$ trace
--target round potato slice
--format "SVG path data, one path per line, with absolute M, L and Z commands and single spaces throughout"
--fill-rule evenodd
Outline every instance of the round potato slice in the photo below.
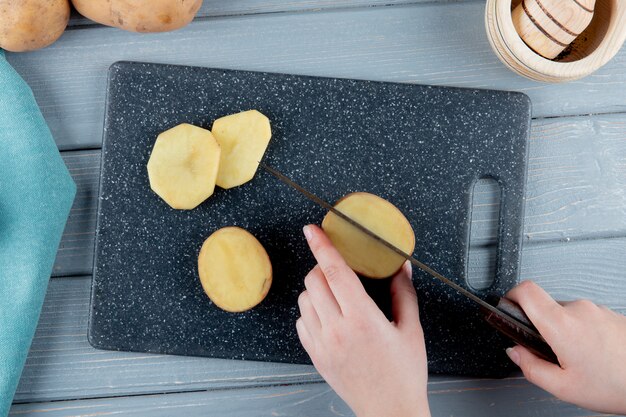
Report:
M 364 233 L 330 211 L 323 220 L 322 228 L 350 267 L 357 273 L 370 278 L 387 278 L 396 273 L 401 267 L 405 259 L 390 249 Z M 415 242 L 414 232 L 410 224 L 400 210 L 387 201 L 373 194 L 362 192 L 347 194 L 333 206 L 341 212 L 408 254 L 413 254 Z
M 269 257 L 260 242 L 250 233 L 240 227 L 227 227 L 218 230 L 206 239 L 201 249 L 198 260 L 198 268 L 200 280 L 205 292 L 215 305 L 228 312 L 242 312 L 250 309 L 257 305 L 266 297 L 272 282 L 272 267 Z
M 193 209 L 213 194 L 219 166 L 220 154 L 220 148 L 210 131 L 188 124 L 181 124 L 160 134 L 157 138 L 147 165 L 148 173 L 151 189 L 174 209 Z

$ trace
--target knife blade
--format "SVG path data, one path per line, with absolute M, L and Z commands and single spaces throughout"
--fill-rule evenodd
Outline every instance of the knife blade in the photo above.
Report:
M 553 363 L 558 364 L 558 360 L 552 349 L 531 322 L 518 304 L 504 297 L 495 297 L 496 301 L 495 305 L 484 300 L 409 254 L 398 248 L 363 225 L 346 215 L 326 201 L 295 182 L 288 177 L 272 167 L 260 161 L 259 166 L 282 182 L 290 186 L 320 206 L 330 211 L 362 232 L 410 262 L 413 265 L 452 288 L 479 306 L 487 323 L 516 343 L 526 347 L 538 356 Z

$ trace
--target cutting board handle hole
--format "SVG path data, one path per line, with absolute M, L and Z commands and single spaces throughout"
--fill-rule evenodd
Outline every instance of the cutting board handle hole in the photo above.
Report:
M 484 290 L 492 286 L 496 277 L 497 269 L 497 254 L 501 209 L 502 191 L 498 182 L 490 177 L 482 177 L 475 182 L 471 191 L 471 204 L 468 246 L 468 258 L 466 275 L 469 287 L 475 290 Z

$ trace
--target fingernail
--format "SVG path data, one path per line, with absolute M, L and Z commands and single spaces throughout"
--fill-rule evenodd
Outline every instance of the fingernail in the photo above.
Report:
M 406 261 L 403 266 L 405 271 L 406 271 L 409 276 L 410 278 L 412 274 L 412 266 L 410 262 L 408 261 Z
M 306 239 L 309 241 L 312 239 L 312 232 L 309 226 L 307 225 L 308 226 L 304 226 L 303 231 L 304 234 Z
M 519 366 L 520 358 L 519 352 L 518 352 L 513 348 L 507 348 L 506 350 L 506 354 L 508 355 L 512 362 Z

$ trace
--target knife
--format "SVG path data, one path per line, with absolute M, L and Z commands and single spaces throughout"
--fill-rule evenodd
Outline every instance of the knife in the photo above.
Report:
M 506 297 L 495 296 L 489 301 L 484 300 L 405 252 L 343 213 L 321 198 L 299 185 L 277 170 L 267 164 L 259 162 L 261 167 L 284 183 L 295 189 L 312 201 L 333 213 L 359 230 L 407 260 L 412 264 L 455 290 L 478 305 L 486 322 L 498 331 L 520 345 L 525 347 L 539 357 L 552 363 L 559 364 L 557 356 L 535 327 L 519 305 Z

